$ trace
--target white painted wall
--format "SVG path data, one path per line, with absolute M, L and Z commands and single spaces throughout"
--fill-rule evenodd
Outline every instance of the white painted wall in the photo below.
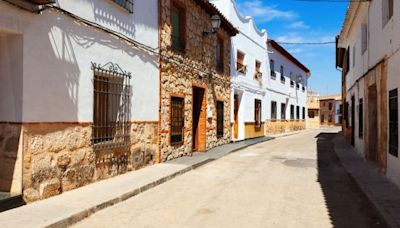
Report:
M 353 65 L 353 56 L 350 54 L 350 64 L 351 68 L 346 78 L 346 84 L 347 95 L 346 99 L 350 104 L 352 94 L 356 99 L 356 114 L 355 125 L 356 129 L 355 142 L 355 148 L 358 153 L 365 155 L 364 150 L 364 139 L 358 138 L 358 128 L 359 124 L 358 117 L 358 111 L 359 99 L 363 98 L 364 90 L 364 82 L 361 77 L 371 69 L 385 57 L 389 58 L 388 63 L 388 71 L 387 90 L 389 91 L 396 88 L 400 89 L 400 77 L 399 79 L 400 70 L 398 66 L 400 65 L 400 1 L 394 1 L 394 11 L 393 16 L 385 26 L 382 22 L 382 4 L 383 0 L 374 0 L 370 2 L 361 3 L 358 13 L 353 23 L 350 31 L 346 38 L 341 40 L 340 44 L 343 47 L 350 45 L 350 47 L 356 46 L 355 62 Z M 393 181 L 396 185 L 400 187 L 400 159 L 388 153 L 387 154 L 387 177 Z M 363 55 L 361 52 L 361 26 L 362 22 L 368 24 L 368 49 Z M 350 115 L 351 106 L 349 109 L 349 117 Z M 368 108 L 364 104 L 364 109 Z
M 231 62 L 232 90 L 231 99 L 232 105 L 231 114 L 231 122 L 234 123 L 234 107 L 233 100 L 234 94 L 238 94 L 240 103 L 239 107 L 239 140 L 244 139 L 244 122 L 254 122 L 254 111 L 255 99 L 258 99 L 262 101 L 262 121 L 266 120 L 268 107 L 266 101 L 266 96 L 267 76 L 270 69 L 267 48 L 267 34 L 266 30 L 260 30 L 256 27 L 255 23 L 251 17 L 245 17 L 241 15 L 234 0 L 210 0 L 230 21 L 241 32 L 231 39 L 232 46 L 231 49 Z M 247 66 L 247 70 L 244 74 L 237 71 L 236 64 L 237 57 L 236 55 L 238 50 L 245 54 L 244 63 Z M 261 82 L 255 79 L 255 64 L 256 60 L 261 62 L 261 66 L 262 78 Z
M 127 42 L 120 40 L 105 32 L 85 25 L 54 9 L 48 9 L 39 14 L 27 12 L 1 0 L 0 5 L 0 34 L 6 31 L 18 34 L 22 37 L 23 52 L 22 56 L 23 62 L 18 78 L 23 78 L 19 83 L 23 86 L 22 99 L 18 105 L 23 110 L 21 121 L 30 122 L 49 122 L 70 121 L 89 122 L 93 121 L 93 91 L 91 63 L 105 64 L 109 62 L 117 63 L 122 69 L 132 73 L 131 85 L 133 90 L 131 119 L 135 121 L 158 121 L 159 88 L 158 56 L 136 48 Z M 59 6 L 64 9 L 93 22 L 104 26 L 115 32 L 120 33 L 154 48 L 158 47 L 158 0 L 135 1 L 134 14 L 130 14 L 124 9 L 110 1 L 79 0 L 59 0 Z M 16 121 L 11 113 L 0 113 L 0 121 Z M 0 79 L 11 76 L 4 76 L 5 72 L 1 71 Z M 1 49 L 1 56 L 5 56 L 6 50 Z M 14 104 L 4 104 L 9 107 Z M 4 37 L 1 42 L 4 46 Z
M 286 103 L 286 119 L 290 119 L 290 105 L 300 106 L 300 119 L 302 119 L 302 108 L 305 107 L 306 109 L 306 119 L 307 117 L 307 81 L 308 79 L 305 71 L 300 68 L 287 58 L 279 52 L 270 46 L 269 49 L 269 58 L 275 61 L 275 69 L 276 79 L 272 79 L 269 72 L 266 78 L 267 80 L 267 105 L 271 108 L 271 101 L 277 101 L 277 119 L 281 119 L 281 103 Z M 301 77 L 300 89 L 297 89 L 296 85 L 292 88 L 290 85 L 290 80 L 296 80 L 297 75 Z M 280 67 L 282 64 L 284 67 L 284 71 L 285 83 L 281 82 L 281 78 Z M 271 119 L 271 113 L 270 108 L 267 114 L 267 119 Z M 305 91 L 301 90 L 303 85 L 305 87 Z M 292 78 L 290 78 L 290 72 L 292 72 Z M 295 109 L 295 120 L 296 118 L 296 107 Z
M 342 115 L 340 111 L 340 106 L 342 103 L 342 101 L 336 100 L 335 105 L 335 124 L 339 124 L 339 123 L 340 118 L 338 118 Z

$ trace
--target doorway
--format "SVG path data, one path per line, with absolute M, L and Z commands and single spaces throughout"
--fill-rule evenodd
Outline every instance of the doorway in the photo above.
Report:
M 377 89 L 375 84 L 374 86 L 370 86 L 368 89 L 368 159 L 374 161 L 378 161 L 377 145 L 378 145 L 377 141 L 378 137 L 378 123 L 377 96 Z
M 206 151 L 206 109 L 205 88 L 193 87 L 193 94 L 192 125 L 192 147 L 193 151 Z
M 355 98 L 353 95 L 351 98 L 351 145 L 354 146 L 355 144 Z
M 238 95 L 235 94 L 234 97 L 234 139 L 238 139 L 238 122 L 239 122 L 238 118 L 239 104 L 239 100 Z

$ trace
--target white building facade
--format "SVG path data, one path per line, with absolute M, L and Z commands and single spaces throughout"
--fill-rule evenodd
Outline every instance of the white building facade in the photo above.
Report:
M 291 131 L 302 130 L 306 128 L 307 108 L 307 82 L 311 74 L 310 70 L 289 53 L 283 47 L 273 40 L 268 40 L 268 49 L 270 65 L 270 72 L 265 76 L 267 89 L 266 100 L 267 111 L 266 130 L 268 135 L 272 135 Z
M 400 186 L 400 162 L 398 154 L 398 144 L 399 140 L 398 127 L 398 89 L 400 85 L 399 73 L 400 55 L 398 51 L 400 47 L 400 2 L 393 0 L 373 0 L 366 2 L 351 2 L 347 11 L 346 17 L 338 40 L 337 59 L 337 66 L 343 70 L 342 77 L 343 85 L 342 89 L 344 110 L 343 121 L 343 132 L 346 138 L 354 147 L 358 153 L 367 159 L 376 162 L 383 173 L 398 186 Z
M 231 75 L 232 79 L 231 84 L 231 108 L 232 137 L 233 141 L 265 136 L 265 121 L 267 117 L 267 111 L 268 107 L 265 104 L 267 92 L 267 86 L 269 67 L 269 62 L 267 50 L 267 34 L 266 30 L 258 30 L 252 17 L 245 17 L 241 15 L 234 0 L 210 0 L 228 19 L 232 24 L 238 28 L 239 32 L 236 36 L 231 39 L 232 46 L 231 51 Z
M 41 1 L 8 1 L 0 1 L 0 138 L 0 191 L 15 194 L 23 194 L 27 202 L 45 198 L 85 185 L 94 181 L 123 173 L 156 162 L 158 149 L 159 91 L 159 77 L 157 49 L 159 45 L 158 24 L 158 0 L 134 1 L 103 1 L 61 0 L 47 6 L 34 4 Z

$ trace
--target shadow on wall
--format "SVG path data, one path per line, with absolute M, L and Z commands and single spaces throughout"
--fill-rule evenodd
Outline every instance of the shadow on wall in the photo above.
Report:
M 377 213 L 366 197 L 362 192 L 359 187 L 349 175 L 342 166 L 334 150 L 334 146 L 332 141 L 336 135 L 336 133 L 322 133 L 315 137 L 318 138 L 317 143 L 318 169 L 318 182 L 320 183 L 333 227 L 385 227 L 379 218 Z

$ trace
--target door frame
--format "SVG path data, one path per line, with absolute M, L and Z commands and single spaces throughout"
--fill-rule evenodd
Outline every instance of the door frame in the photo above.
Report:
M 206 151 L 206 145 L 207 137 L 206 139 L 207 123 L 207 118 L 206 113 L 207 109 L 206 92 L 207 92 L 205 87 L 196 85 L 193 85 L 192 90 L 192 145 L 192 151 L 202 152 Z M 198 120 L 196 122 L 195 119 L 195 104 L 197 109 L 198 105 L 198 104 L 195 103 L 195 96 L 199 96 L 199 92 L 197 91 L 202 91 L 202 99 L 198 116 Z M 197 124 L 197 126 L 194 125 Z

